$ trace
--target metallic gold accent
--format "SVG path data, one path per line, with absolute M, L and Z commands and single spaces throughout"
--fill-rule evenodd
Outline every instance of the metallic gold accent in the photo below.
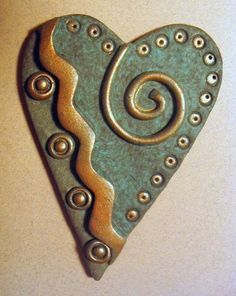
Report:
M 164 178 L 162 174 L 158 173 L 158 174 L 153 175 L 151 179 L 151 184 L 156 187 L 158 187 L 162 186 L 164 182 Z
M 151 99 L 156 103 L 156 107 L 155 107 L 151 109 L 144 109 L 137 104 L 136 101 L 136 95 L 144 82 L 140 82 L 139 75 L 138 77 L 132 81 L 127 90 L 125 99 L 126 101 L 127 111 L 135 118 L 142 120 L 148 120 L 152 119 L 156 117 L 163 112 L 163 111 L 165 107 L 165 100 L 163 96 L 158 91 L 154 89 L 150 92 L 149 97 Z
M 74 149 L 74 142 L 70 136 L 64 133 L 57 133 L 50 137 L 50 138 L 47 144 L 48 151 L 49 153 L 53 158 L 62 159 L 69 157 L 73 153 Z
M 55 82 L 53 78 L 48 74 L 45 72 L 39 71 L 41 72 L 34 73 L 29 79 L 27 83 L 27 90 L 30 96 L 35 99 L 38 100 L 45 100 L 49 98 L 53 95 L 55 88 Z
M 198 35 L 194 37 L 193 42 L 193 46 L 197 49 L 202 49 L 205 45 L 205 40 L 202 36 Z
M 37 91 L 44 92 L 48 91 L 50 88 L 50 81 L 47 79 L 40 79 L 35 82 L 35 87 Z
M 211 53 L 208 53 L 204 55 L 203 59 L 205 64 L 210 66 L 215 64 L 216 63 L 216 59 L 215 55 Z
M 187 41 L 188 37 L 188 35 L 186 31 L 182 29 L 181 29 L 177 31 L 176 30 L 175 36 L 175 38 L 174 36 L 176 42 L 179 43 L 183 44 L 184 43 Z
M 171 169 L 175 168 L 177 166 L 178 162 L 177 158 L 175 157 L 177 156 L 171 155 L 167 157 L 166 157 L 164 162 L 165 166 Z
M 44 67 L 54 74 L 60 81 L 57 105 L 57 113 L 59 121 L 64 128 L 74 134 L 80 140 L 80 147 L 76 162 L 76 171 L 78 175 L 89 189 L 94 193 L 95 197 L 93 207 L 89 221 L 89 230 L 96 238 L 102 241 L 112 249 L 112 260 L 114 260 L 121 250 L 126 240 L 116 232 L 112 225 L 112 211 L 114 199 L 114 190 L 112 185 L 98 174 L 93 168 L 91 162 L 92 152 L 95 140 L 95 135 L 93 131 L 82 117 L 76 110 L 73 104 L 74 93 L 78 83 L 78 75 L 74 67 L 60 57 L 55 51 L 53 43 L 53 33 L 58 19 L 53 19 L 43 26 L 41 31 L 40 52 L 40 59 Z
M 88 27 L 88 31 L 87 31 L 89 36 L 93 38 L 98 38 L 101 34 L 101 29 L 98 25 L 94 24 L 93 24 Z
M 138 193 L 137 197 L 139 202 L 142 204 L 146 204 L 150 202 L 151 198 L 150 193 L 146 192 L 143 191 L 143 192 Z
M 105 40 L 102 44 L 102 50 L 107 53 L 110 54 L 114 51 L 115 47 L 115 45 L 113 41 L 111 40 Z
M 67 29 L 68 31 L 74 33 L 79 31 L 80 29 L 80 23 L 76 20 L 72 20 L 74 19 L 70 20 L 66 23 Z
M 138 220 L 139 216 L 139 214 L 138 210 L 135 209 L 131 209 L 127 211 L 126 216 L 127 220 L 131 221 L 129 222 L 134 222 Z
M 166 35 L 162 34 L 158 36 L 156 40 L 156 43 L 157 47 L 162 48 L 166 48 L 168 46 L 169 42 L 168 37 Z
M 218 74 L 214 72 L 215 73 L 212 73 L 208 74 L 207 78 L 206 79 L 208 84 L 212 86 L 218 85 L 217 84 L 219 80 Z
M 206 92 L 202 94 L 199 99 L 200 103 L 205 106 L 208 106 L 212 103 L 213 99 L 212 95 L 208 92 Z
M 59 154 L 65 154 L 63 153 L 67 152 L 68 148 L 68 145 L 66 141 L 61 140 L 61 141 L 56 142 L 54 146 L 55 147 L 55 151 Z
M 145 82 L 150 81 L 154 81 L 162 83 L 168 87 L 174 94 L 174 98 L 176 102 L 176 111 L 169 123 L 161 131 L 149 136 L 145 136 L 141 137 L 130 133 L 125 131 L 118 123 L 114 117 L 111 109 L 110 98 L 111 87 L 113 80 L 114 74 L 117 68 L 127 49 L 128 45 L 124 44 L 120 49 L 116 55 L 113 62 L 108 70 L 108 72 L 105 78 L 103 92 L 102 101 L 104 113 L 107 120 L 109 124 L 118 135 L 127 141 L 136 144 L 147 144 L 145 145 L 156 144 L 162 142 L 171 136 L 177 131 L 181 124 L 184 118 L 185 108 L 185 103 L 184 96 L 181 89 L 175 81 L 171 78 L 163 73 L 159 72 L 147 72 L 143 73 L 136 77 L 134 81 L 129 88 L 128 94 L 126 95 L 126 99 L 128 107 L 129 112 L 133 112 L 134 115 L 140 114 L 142 118 L 148 116 L 154 112 L 152 111 L 140 110 L 135 103 L 136 95 L 139 89 Z M 145 113 L 149 113 L 148 115 Z
M 149 45 L 145 44 L 142 44 L 138 46 L 137 49 L 137 53 L 141 56 L 147 56 L 149 54 L 150 50 L 150 49 Z
M 177 141 L 178 146 L 183 149 L 187 149 L 190 145 L 190 141 L 189 137 L 185 136 L 180 136 Z
M 202 117 L 200 113 L 196 112 L 192 113 L 189 117 L 189 122 L 192 124 L 190 125 L 197 126 L 202 122 Z
M 100 264 L 108 262 L 111 260 L 111 251 L 109 247 L 103 243 L 97 240 L 93 240 L 88 243 L 87 244 L 85 248 L 86 256 L 92 262 Z
M 82 187 L 76 187 L 74 188 L 73 188 L 67 193 L 66 198 L 67 204 L 72 208 L 76 210 L 83 210 L 88 209 L 91 205 L 92 201 L 92 197 L 90 192 L 86 189 Z

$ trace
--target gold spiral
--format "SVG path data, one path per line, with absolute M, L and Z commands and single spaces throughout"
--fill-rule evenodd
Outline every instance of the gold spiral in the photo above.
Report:
M 136 101 L 137 95 L 142 86 L 146 81 L 144 80 L 150 78 L 150 76 L 145 75 L 145 73 L 140 75 L 134 79 L 128 88 L 125 96 L 125 100 L 127 108 L 127 111 L 135 118 L 141 120 L 150 120 L 155 118 L 163 112 L 165 108 L 165 100 L 163 96 L 155 89 L 154 89 L 150 92 L 149 97 L 151 99 L 155 102 L 156 106 L 153 108 L 149 109 L 145 109 L 139 106 Z
M 176 109 L 172 117 L 166 126 L 161 130 L 154 134 L 146 136 L 140 136 L 130 133 L 123 129 L 116 120 L 112 112 L 110 103 L 111 91 L 114 76 L 120 62 L 125 55 L 128 45 L 126 44 L 121 47 L 109 69 L 105 78 L 103 90 L 102 103 L 105 116 L 109 124 L 116 133 L 125 140 L 134 144 L 149 145 L 161 143 L 174 134 L 180 126 L 184 118 L 185 108 L 185 102 L 183 92 L 174 79 L 163 73 L 155 71 L 151 71 L 145 72 L 137 76 L 132 82 L 128 88 L 125 98 L 127 109 L 128 112 L 134 117 L 141 120 L 148 120 L 157 117 L 163 109 L 165 105 L 164 98 L 156 91 L 152 98 L 156 103 L 156 108 L 144 110 L 136 104 L 137 93 L 144 84 L 149 81 L 159 82 L 166 86 L 171 92 L 175 101 Z

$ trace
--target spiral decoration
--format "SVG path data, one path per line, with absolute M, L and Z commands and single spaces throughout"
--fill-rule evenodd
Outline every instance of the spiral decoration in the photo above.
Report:
M 96 280 L 100 279 L 106 268 L 114 261 L 121 251 L 131 231 L 139 222 L 180 166 L 185 156 L 191 148 L 215 103 L 222 79 L 222 61 L 220 53 L 214 41 L 201 29 L 186 25 L 168 25 L 150 32 L 126 44 L 113 32 L 101 22 L 91 17 L 83 15 L 71 15 L 53 19 L 43 25 L 31 35 L 26 44 L 22 72 L 22 84 L 28 109 L 44 154 L 58 187 L 63 204 L 81 243 L 86 266 Z
M 160 130 L 153 134 L 146 136 L 140 136 L 125 130 L 118 122 L 113 114 L 111 106 L 111 89 L 114 82 L 114 75 L 121 61 L 124 57 L 128 47 L 126 44 L 121 47 L 109 69 L 104 84 L 103 95 L 102 102 L 105 116 L 109 124 L 116 133 L 125 140 L 134 144 L 149 145 L 161 143 L 175 133 L 180 126 L 183 120 L 185 112 L 185 102 L 183 92 L 174 79 L 163 73 L 156 71 L 147 71 L 140 74 L 132 80 L 125 93 L 124 99 L 127 112 L 136 119 L 141 120 L 149 120 L 157 118 L 164 109 L 166 104 L 165 99 L 155 88 L 152 93 L 153 93 L 151 98 L 156 104 L 155 108 L 147 109 L 140 107 L 137 103 L 137 95 L 145 83 L 153 81 L 160 83 L 166 87 L 170 92 L 175 105 L 175 109 L 171 117 L 165 126 Z

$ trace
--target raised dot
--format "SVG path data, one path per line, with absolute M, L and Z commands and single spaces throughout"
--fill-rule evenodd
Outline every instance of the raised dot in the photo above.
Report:
M 187 149 L 190 145 L 190 139 L 186 136 L 180 136 L 177 141 L 178 146 L 182 149 Z
M 93 38 L 98 38 L 101 34 L 101 30 L 99 26 L 95 24 L 93 24 L 89 26 L 88 29 L 88 35 Z
M 47 77 L 43 77 L 42 75 L 42 77 L 36 80 L 35 83 L 35 87 L 37 90 L 38 91 L 44 93 L 48 92 L 51 87 L 51 85 L 50 81 Z
M 114 51 L 115 47 L 115 45 L 113 41 L 111 40 L 105 40 L 102 44 L 102 50 L 107 53 L 110 54 Z
M 178 163 L 177 158 L 175 156 L 171 155 L 171 156 L 166 157 L 164 162 L 165 166 L 172 169 L 176 167 Z
M 202 121 L 202 118 L 200 113 L 196 112 L 192 113 L 189 117 L 189 120 L 190 124 L 194 126 L 198 126 Z
M 150 194 L 147 192 L 143 192 L 145 191 L 141 192 L 140 192 L 137 197 L 139 202 L 142 204 L 146 204 L 150 202 L 151 198 Z
M 205 41 L 203 37 L 199 35 L 198 35 L 194 37 L 193 42 L 193 46 L 197 49 L 202 49 L 205 45 Z
M 55 151 L 59 154 L 65 154 L 67 152 L 68 148 L 68 142 L 63 139 L 59 139 L 55 142 L 54 147 Z
M 61 159 L 69 157 L 73 152 L 74 150 L 74 142 L 71 137 L 67 134 L 63 133 L 57 133 L 50 137 L 47 144 L 48 153 L 54 158 Z
M 164 182 L 164 178 L 162 174 L 158 173 L 158 174 L 153 175 L 151 179 L 151 184 L 156 187 L 158 187 L 162 186 Z
M 48 74 L 45 72 L 40 72 L 42 71 L 35 73 L 28 79 L 27 84 L 27 90 L 30 96 L 35 99 L 38 100 L 45 100 L 49 98 L 53 95 L 55 88 L 55 82 L 53 78 Z
M 88 243 L 87 243 L 85 251 L 86 253 L 86 257 L 91 261 L 95 263 L 101 264 L 106 262 L 110 261 L 111 257 L 111 251 L 109 247 L 103 243 L 97 240 L 93 240 Z
M 206 78 L 208 84 L 212 86 L 218 85 L 217 84 L 219 80 L 218 74 L 216 73 L 210 73 L 209 75 L 208 73 L 207 80 Z
M 74 33 L 78 31 L 79 31 L 80 27 L 80 25 L 78 21 L 76 20 L 69 20 L 66 25 L 67 26 L 67 30 L 70 32 Z
M 156 40 L 156 43 L 157 47 L 162 48 L 166 48 L 168 46 L 169 40 L 168 42 L 168 37 L 166 35 L 162 34 L 158 36 Z
M 131 222 L 133 222 L 137 221 L 139 217 L 139 213 L 138 210 L 134 209 L 130 209 L 132 210 L 128 210 L 126 214 L 126 218 Z
M 67 193 L 66 198 L 67 203 L 70 208 L 77 210 L 84 210 L 88 209 L 91 205 L 92 201 L 92 197 L 90 192 L 86 189 L 83 187 L 74 187 Z
M 106 249 L 105 247 L 101 245 L 102 246 L 99 246 L 95 247 L 92 251 L 94 256 L 98 258 L 104 258 L 106 255 Z
M 175 36 L 175 40 L 177 43 L 181 43 L 182 44 L 186 42 L 188 38 L 188 35 L 186 31 L 182 29 L 181 29 L 177 31 L 176 30 Z
M 212 95 L 208 92 L 203 93 L 200 97 L 199 100 L 202 105 L 207 106 L 211 104 L 213 100 L 213 99 Z
M 150 49 L 149 45 L 145 44 L 142 44 L 138 46 L 137 51 L 139 55 L 143 56 L 147 56 L 149 54 L 150 50 Z
M 88 200 L 88 199 L 85 193 L 81 191 L 82 192 L 75 193 L 73 196 L 73 201 L 76 206 L 80 208 L 85 206 L 87 204 Z
M 204 55 L 203 59 L 205 64 L 209 66 L 214 65 L 216 63 L 216 59 L 215 55 L 211 53 L 208 53 Z

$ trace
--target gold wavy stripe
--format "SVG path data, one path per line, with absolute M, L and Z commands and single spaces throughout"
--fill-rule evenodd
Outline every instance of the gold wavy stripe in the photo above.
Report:
M 114 197 L 114 193 L 113 186 L 106 180 L 96 173 L 91 164 L 91 157 L 95 139 L 95 134 L 78 112 L 76 110 L 73 105 L 73 99 L 78 81 L 78 74 L 74 68 L 57 54 L 54 48 L 53 41 L 53 34 L 57 23 L 57 19 L 53 19 L 44 25 L 41 30 L 40 51 L 40 60 L 45 68 L 59 79 L 59 89 L 57 105 L 57 113 L 59 121 L 65 129 L 75 135 L 80 140 L 80 146 L 76 161 L 76 171 L 84 183 L 95 195 L 95 199 L 91 215 L 89 221 L 89 230 L 95 237 L 109 246 L 112 251 L 112 261 L 120 252 L 126 240 L 120 236 L 114 229 L 112 225 L 112 213 Z

